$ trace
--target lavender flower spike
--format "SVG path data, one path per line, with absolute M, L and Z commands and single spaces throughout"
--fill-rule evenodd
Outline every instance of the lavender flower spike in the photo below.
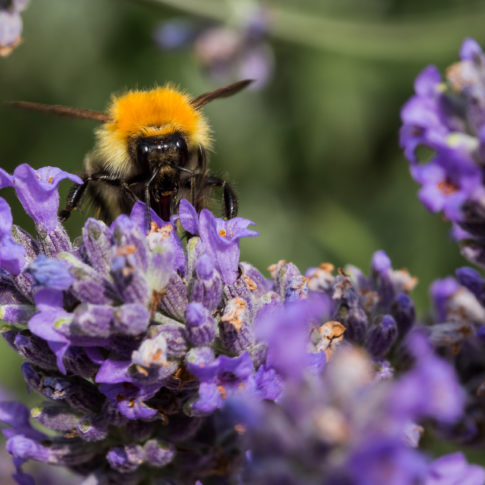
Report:
M 223 281 L 227 284 L 232 284 L 236 280 L 240 254 L 239 243 L 239 239 L 243 237 L 253 237 L 258 235 L 258 233 L 246 228 L 250 225 L 254 224 L 252 221 L 239 217 L 227 220 L 215 218 L 210 211 L 203 209 L 198 218 L 196 212 L 192 205 L 186 200 L 182 200 L 180 204 L 180 219 L 183 227 L 191 234 L 199 234 L 205 250 L 213 258 L 216 267 L 221 275 Z

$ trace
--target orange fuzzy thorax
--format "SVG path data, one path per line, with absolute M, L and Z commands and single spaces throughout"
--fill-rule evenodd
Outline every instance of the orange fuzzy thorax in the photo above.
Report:
M 177 131 L 185 134 L 189 148 L 194 148 L 200 144 L 206 148 L 210 143 L 209 127 L 202 113 L 193 107 L 187 95 L 169 86 L 165 86 L 146 91 L 130 91 L 123 95 L 114 97 L 108 111 L 111 120 L 103 125 L 97 132 L 98 140 L 98 151 L 112 168 L 114 170 L 123 170 L 125 165 L 129 163 L 128 152 L 128 141 L 134 137 L 145 137 L 170 134 Z

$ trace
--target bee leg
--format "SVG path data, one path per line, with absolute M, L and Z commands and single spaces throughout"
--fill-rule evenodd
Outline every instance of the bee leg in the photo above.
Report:
M 124 189 L 129 191 L 132 196 L 136 197 L 131 190 L 126 182 L 118 177 L 114 177 L 108 174 L 102 173 L 96 173 L 83 178 L 84 184 L 75 184 L 71 189 L 68 195 L 65 208 L 59 212 L 59 216 L 62 222 L 68 219 L 72 211 L 79 206 L 80 203 L 89 183 L 93 181 L 101 181 L 110 185 L 116 186 L 120 186 Z
M 145 205 L 147 226 L 147 231 L 150 231 L 151 227 L 151 213 L 150 186 L 151 184 L 158 174 L 159 171 L 159 167 L 157 167 L 152 174 L 149 180 L 145 183 L 144 190 Z
M 205 187 L 210 186 L 219 187 L 223 189 L 223 209 L 225 218 L 229 219 L 233 218 L 237 216 L 238 209 L 238 205 L 237 196 L 228 182 L 220 178 L 212 176 L 208 176 L 205 180 Z
M 87 187 L 87 184 L 85 180 L 84 184 L 74 184 L 71 188 L 68 194 L 65 208 L 59 212 L 59 217 L 62 222 L 66 221 L 69 217 L 71 213 L 74 209 L 78 207 Z
M 147 226 L 147 231 L 150 231 L 151 221 L 151 214 L 150 207 L 151 209 L 150 195 L 150 188 L 148 182 L 145 186 L 145 192 L 144 190 L 145 200 L 145 207 Z
M 197 155 L 197 164 L 195 172 L 192 173 L 190 179 L 190 184 L 191 204 L 195 207 L 197 211 L 200 211 L 203 205 L 202 200 L 203 202 L 203 184 L 200 183 L 206 172 L 207 166 L 207 157 L 205 148 L 199 144 Z
M 198 152 L 197 157 L 197 168 L 199 173 L 205 173 L 207 168 L 207 159 L 206 152 L 203 146 L 199 144 Z

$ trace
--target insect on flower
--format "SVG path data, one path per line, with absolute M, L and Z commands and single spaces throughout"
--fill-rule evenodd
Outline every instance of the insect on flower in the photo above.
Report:
M 208 124 L 200 109 L 210 101 L 235 94 L 250 84 L 252 80 L 242 80 L 191 99 L 188 95 L 168 85 L 145 91 L 131 91 L 119 96 L 114 96 L 106 113 L 55 105 L 46 105 L 28 102 L 8 102 L 12 106 L 75 118 L 91 119 L 103 123 L 96 131 L 96 143 L 93 149 L 85 158 L 81 177 L 85 183 L 74 185 L 68 195 L 66 206 L 59 214 L 62 220 L 66 220 L 74 209 L 79 206 L 86 191 L 98 212 L 98 216 L 105 220 L 111 220 L 121 213 L 129 213 L 134 203 L 139 199 L 146 203 L 148 221 L 150 207 L 165 221 L 177 210 L 179 201 L 183 198 L 188 198 L 199 212 L 203 208 L 212 189 L 219 188 L 223 190 L 223 208 L 226 219 L 237 216 L 237 198 L 231 186 L 223 179 L 210 175 L 207 170 L 207 153 L 211 141 Z

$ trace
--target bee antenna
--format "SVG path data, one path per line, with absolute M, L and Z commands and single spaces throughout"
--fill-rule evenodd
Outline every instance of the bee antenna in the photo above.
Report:
M 245 88 L 255 80 L 249 79 L 245 79 L 220 88 L 214 90 L 203 94 L 195 98 L 191 101 L 192 106 L 196 109 L 200 108 L 206 104 L 216 99 L 228 97 L 233 95 Z
M 111 121 L 110 117 L 104 113 L 89 110 L 57 105 L 48 105 L 23 101 L 11 101 L 3 103 L 9 106 L 24 109 L 43 112 L 48 114 L 52 114 L 79 119 L 88 119 L 105 123 Z

